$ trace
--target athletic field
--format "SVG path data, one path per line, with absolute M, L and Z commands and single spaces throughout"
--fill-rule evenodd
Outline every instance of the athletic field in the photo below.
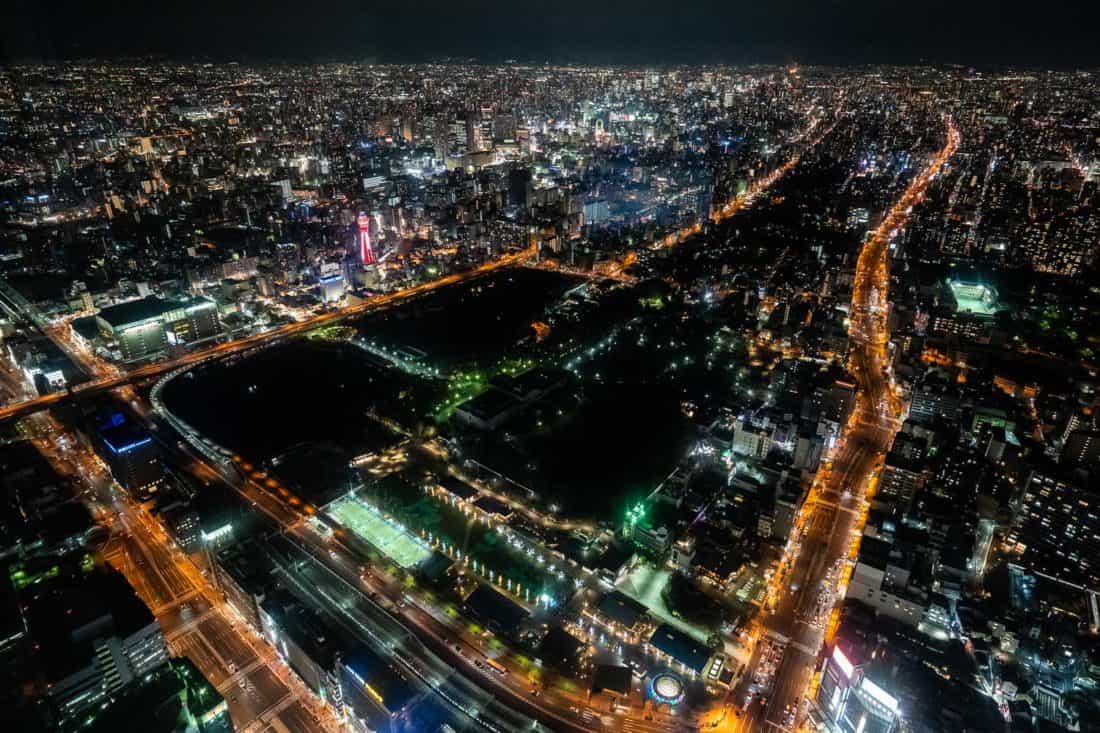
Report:
M 349 495 L 341 498 L 331 504 L 327 513 L 338 522 L 390 558 L 401 567 L 406 569 L 415 566 L 430 556 L 431 552 L 427 546 L 401 526 L 383 517 L 374 507 L 359 499 Z

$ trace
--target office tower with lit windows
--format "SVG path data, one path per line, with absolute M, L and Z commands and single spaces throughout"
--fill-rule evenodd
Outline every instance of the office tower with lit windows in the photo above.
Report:
M 1031 225 L 1021 232 L 1019 248 L 1023 256 L 1036 271 L 1066 276 L 1076 276 L 1094 265 L 1100 248 L 1100 216 L 1094 211 L 1061 217 L 1052 222 Z
M 129 493 L 140 500 L 147 500 L 156 492 L 164 477 L 164 472 L 160 457 L 160 452 L 151 435 L 136 425 L 129 423 L 124 423 L 103 429 L 96 444 L 98 452 L 107 464 L 115 480 Z
M 436 160 L 442 162 L 446 160 L 450 153 L 450 117 L 447 113 L 440 112 L 435 115 L 432 120 L 432 140 L 434 151 L 434 156 Z
M 46 696 L 58 721 L 67 724 L 106 704 L 125 687 L 151 673 L 169 661 L 167 647 L 159 624 L 122 575 L 113 570 L 95 570 L 86 574 L 53 578 L 39 585 L 23 599 L 22 614 L 36 646 L 35 662 L 46 685 Z
M 484 144 L 482 123 L 479 112 L 475 110 L 466 111 L 465 126 L 466 153 L 471 153 L 480 151 L 484 148 Z
M 357 239 L 359 256 L 361 264 L 365 266 L 372 265 L 377 263 L 377 258 L 374 251 L 371 239 L 370 226 L 370 217 L 361 211 L 356 220 L 357 224 L 358 237 Z
M 899 700 L 884 687 L 873 680 L 872 658 L 861 653 L 857 646 L 839 639 L 831 654 L 827 657 L 823 668 L 815 702 L 827 730 L 843 733 L 891 733 L 899 728 Z

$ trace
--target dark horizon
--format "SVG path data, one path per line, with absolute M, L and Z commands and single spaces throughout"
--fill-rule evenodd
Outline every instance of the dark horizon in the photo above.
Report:
M 979 67 L 1084 69 L 1100 66 L 1100 46 L 1093 41 L 1100 10 L 1067 0 L 1047 2 L 1041 15 L 1022 2 L 926 3 L 916 8 L 862 0 L 829 6 L 809 0 L 788 0 L 770 5 L 721 3 L 710 0 L 681 4 L 611 1 L 598 6 L 567 0 L 534 10 L 494 0 L 450 4 L 439 0 L 413 0 L 396 7 L 337 0 L 318 8 L 276 1 L 258 10 L 231 1 L 152 5 L 125 0 L 92 5 L 65 0 L 44 7 L 26 0 L 16 0 L 0 11 L 0 63 L 156 56 L 164 59 L 250 62 L 375 61 L 382 63 L 427 62 L 444 58 L 476 60 L 480 62 L 565 63 L 612 65 L 748 64 L 867 65 L 949 64 Z

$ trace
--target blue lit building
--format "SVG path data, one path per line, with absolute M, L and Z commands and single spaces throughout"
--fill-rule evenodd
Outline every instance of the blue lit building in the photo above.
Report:
M 109 467 L 115 480 L 135 498 L 144 501 L 153 496 L 165 477 L 158 447 L 149 433 L 134 424 L 124 422 L 101 430 L 97 444 L 98 452 Z
M 393 731 L 401 728 L 405 714 L 417 700 L 419 694 L 410 680 L 387 660 L 363 644 L 359 644 L 340 659 L 339 672 L 343 700 L 348 717 L 349 729 L 357 733 L 369 731 Z
M 326 275 L 319 278 L 320 292 L 322 303 L 332 303 L 337 302 L 343 298 L 345 287 L 345 280 L 343 274 L 338 272 Z

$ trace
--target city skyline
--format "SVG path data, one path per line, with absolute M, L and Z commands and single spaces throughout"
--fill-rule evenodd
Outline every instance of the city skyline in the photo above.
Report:
M 1100 20 L 1100 11 L 1088 3 L 1059 0 L 1044 5 L 1041 12 L 1029 3 L 986 0 L 895 5 L 864 0 L 830 4 L 801 0 L 780 3 L 656 2 L 560 3 L 526 6 L 495 0 L 463 3 L 423 0 L 402 4 L 344 1 L 309 7 L 277 2 L 258 10 L 248 3 L 200 1 L 163 6 L 155 22 L 141 3 L 88 4 L 71 0 L 48 6 L 17 0 L 1 9 L 0 61 L 120 58 L 149 55 L 175 59 L 278 63 L 329 60 L 401 63 L 470 58 L 492 64 L 512 59 L 526 63 L 659 65 L 682 64 L 953 64 L 983 68 L 1090 68 L 1100 65 L 1100 54 L 1089 33 Z
M 1100 75 L 1088 71 L 924 65 L 449 63 L 183 61 L 145 57 L 0 64 L 0 704 L 20 733 L 529 733 L 910 733 L 1093 733 L 1100 718 L 1100 256 Z M 83 30 L 129 45 L 117 13 L 169 24 L 193 50 L 186 17 L 119 4 Z M 255 44 L 277 48 L 278 27 L 252 23 Z M 489 4 L 437 14 L 480 20 Z M 246 15 L 213 34 L 239 40 Z M 424 32 L 419 41 L 436 53 L 452 47 Z M 495 53 L 482 35 L 461 41 Z

